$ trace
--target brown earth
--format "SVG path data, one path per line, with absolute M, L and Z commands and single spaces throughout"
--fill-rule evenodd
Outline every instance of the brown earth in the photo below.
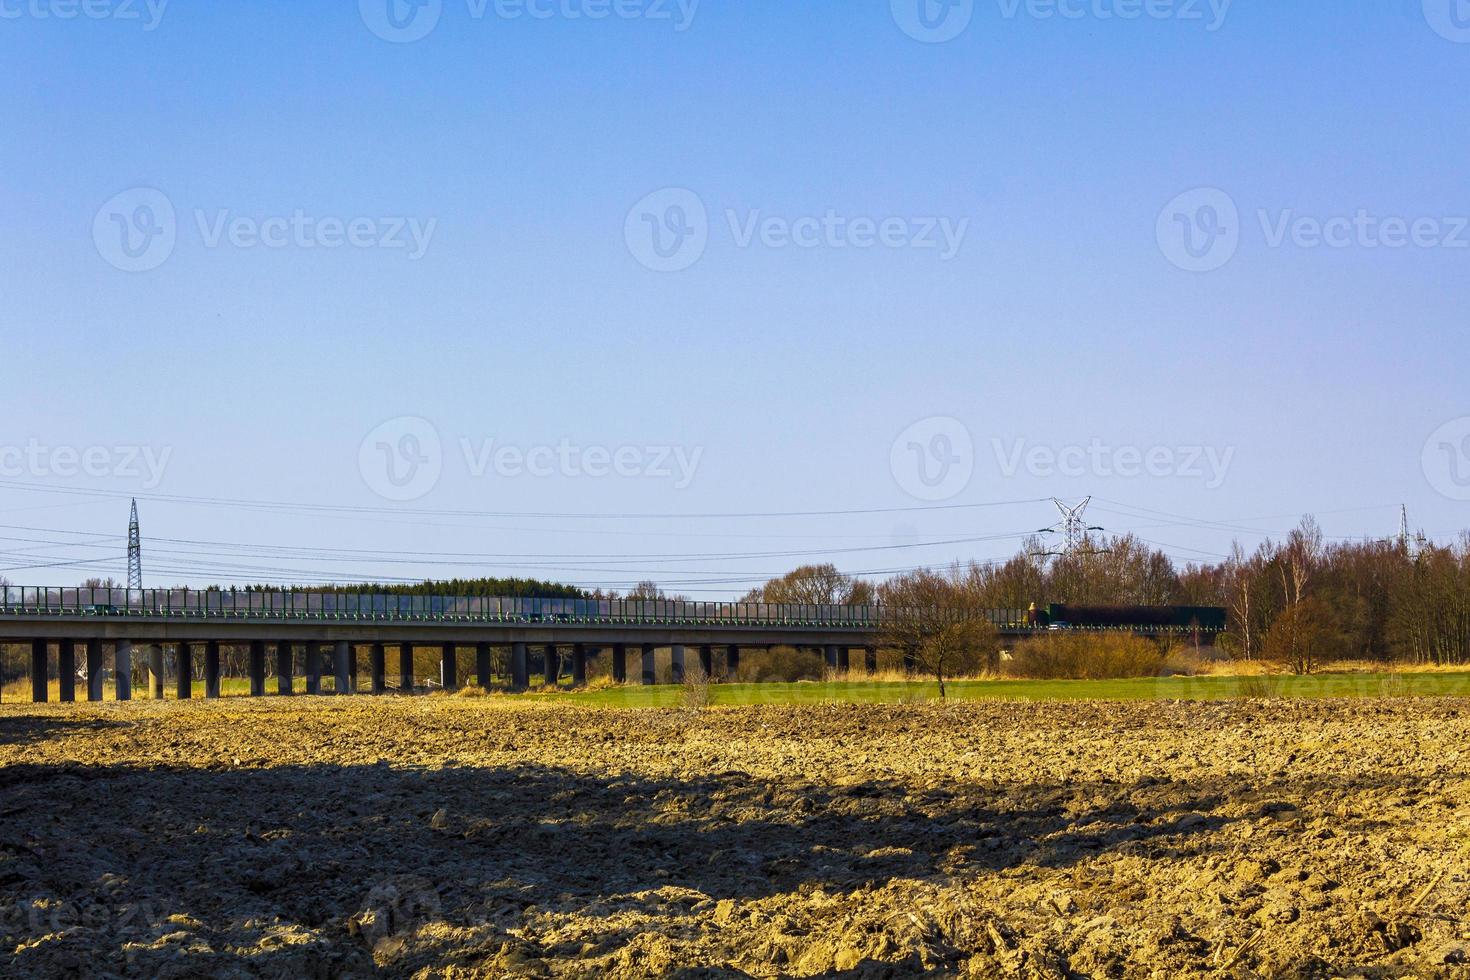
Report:
M 627 711 L 492 699 L 356 698 L 0 708 L 0 976 L 876 976 L 1177 977 L 1470 976 L 1465 900 L 1470 891 L 1470 701 L 1405 699 L 1208 704 L 990 703 Z

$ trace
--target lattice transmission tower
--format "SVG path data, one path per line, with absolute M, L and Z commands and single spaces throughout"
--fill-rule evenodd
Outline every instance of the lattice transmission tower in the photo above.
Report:
M 1054 551 L 1040 552 L 1037 557 L 1060 557 L 1065 555 L 1105 553 L 1106 549 L 1094 549 L 1090 547 L 1089 533 L 1093 531 L 1104 531 L 1104 527 L 1088 525 L 1085 518 L 1085 512 L 1091 500 L 1089 496 L 1074 506 L 1068 506 L 1058 499 L 1053 498 L 1053 502 L 1062 516 L 1062 520 L 1058 524 L 1038 530 L 1040 534 L 1062 534 L 1065 546 L 1061 552 Z
M 141 591 L 143 587 L 142 582 L 141 546 L 140 528 L 136 500 L 132 501 L 128 533 L 128 589 Z

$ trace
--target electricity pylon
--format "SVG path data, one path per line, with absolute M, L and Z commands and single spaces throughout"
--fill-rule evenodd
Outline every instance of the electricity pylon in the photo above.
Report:
M 1053 502 L 1063 517 L 1058 524 L 1038 530 L 1040 534 L 1062 534 L 1065 542 L 1064 551 L 1041 553 L 1046 557 L 1059 557 L 1065 555 L 1102 553 L 1089 547 L 1088 534 L 1093 531 L 1104 531 L 1104 527 L 1088 525 L 1084 516 L 1091 499 L 1090 495 L 1076 505 L 1070 507 L 1054 497 Z
M 131 510 L 128 534 L 128 589 L 141 591 L 143 587 L 142 582 L 141 547 L 140 529 L 136 501 L 133 499 Z

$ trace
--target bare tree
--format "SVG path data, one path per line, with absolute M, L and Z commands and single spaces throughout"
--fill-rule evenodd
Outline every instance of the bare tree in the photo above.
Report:
M 1265 640 L 1264 651 L 1267 658 L 1283 663 L 1295 674 L 1310 674 L 1323 660 L 1323 650 L 1329 635 L 1327 610 L 1321 602 L 1314 598 L 1306 598 L 1289 607 L 1276 618 Z
M 630 600 L 657 600 L 688 601 L 688 597 L 683 595 L 667 595 L 657 583 L 651 580 L 645 580 L 639 582 L 628 594 L 626 598 Z
M 974 592 L 966 587 L 967 574 L 956 566 L 946 575 L 922 568 L 884 583 L 881 595 L 884 605 L 880 634 L 885 644 L 902 652 L 907 665 L 921 668 L 936 678 L 941 698 L 946 696 L 945 679 L 992 665 L 998 655 L 997 632 Z
M 752 603 L 861 605 L 874 602 L 874 591 L 868 583 L 841 572 L 832 564 L 802 566 L 747 593 L 742 601 Z

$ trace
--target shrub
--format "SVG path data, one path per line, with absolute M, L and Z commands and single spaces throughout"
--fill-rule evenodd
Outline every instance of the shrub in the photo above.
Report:
M 1312 673 L 1326 658 L 1326 650 L 1330 642 L 1329 616 L 1326 607 L 1316 598 L 1307 598 L 1288 607 L 1276 619 L 1266 637 L 1263 652 L 1265 658 L 1285 664 L 1292 672 L 1300 675 Z
M 699 710 L 709 707 L 712 702 L 710 681 L 697 660 L 688 666 L 684 673 L 681 696 L 681 704 L 685 709 Z
M 1248 699 L 1268 699 L 1281 697 L 1281 683 L 1278 677 L 1270 675 L 1251 675 L 1241 677 L 1237 680 L 1236 697 Z
M 1165 652 L 1158 644 L 1147 638 L 1124 634 L 1059 633 L 1021 641 L 1012 651 L 1011 660 L 1005 664 L 1006 672 L 1016 676 L 1038 679 L 1100 679 L 1155 676 L 1161 672 L 1165 661 Z
M 743 682 L 761 682 L 765 681 L 792 682 L 805 680 L 822 681 L 827 671 L 823 654 L 810 650 L 799 650 L 790 647 L 778 646 L 769 651 L 743 651 L 736 680 Z

